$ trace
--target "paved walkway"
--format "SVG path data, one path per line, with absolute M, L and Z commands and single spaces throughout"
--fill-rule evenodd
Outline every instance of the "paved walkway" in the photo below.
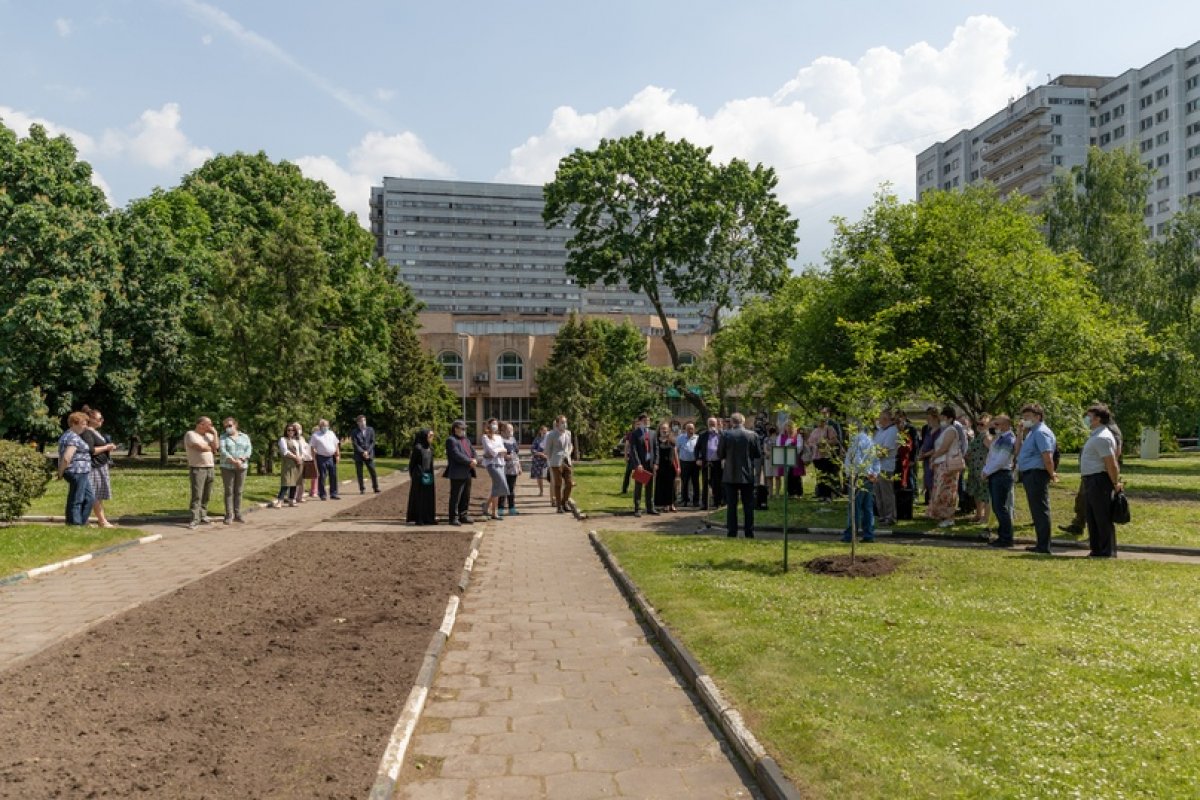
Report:
M 685 690 L 650 643 L 586 538 L 586 528 L 568 516 L 552 514 L 546 502 L 528 494 L 521 496 L 523 515 L 489 523 L 474 574 L 402 773 L 399 798 L 479 798 L 643 798 L 748 798 L 758 796 L 725 741 L 704 720 L 692 695 Z
M 8 668 L 51 645 L 108 618 L 167 593 L 237 561 L 304 529 L 374 494 L 363 496 L 343 485 L 341 501 L 311 500 L 294 508 L 256 509 L 246 515 L 247 523 L 227 527 L 219 522 L 189 532 L 185 524 L 144 525 L 139 528 L 149 534 L 162 533 L 162 541 L 140 545 L 50 574 L 0 588 L 0 671 Z M 390 488 L 408 476 L 396 472 L 381 479 L 381 488 Z

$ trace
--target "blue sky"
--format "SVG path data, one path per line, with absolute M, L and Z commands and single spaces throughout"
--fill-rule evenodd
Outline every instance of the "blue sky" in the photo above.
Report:
M 159 186 L 170 186 L 213 153 L 264 150 L 273 158 L 295 160 L 308 175 L 328 181 L 347 210 L 364 212 L 370 183 L 385 174 L 528 182 L 548 180 L 561 154 L 645 127 L 713 146 L 718 160 L 736 156 L 775 165 L 781 175 L 780 193 L 801 222 L 801 262 L 818 261 L 830 237 L 830 215 L 858 216 L 882 181 L 911 197 L 914 153 L 995 111 L 1011 95 L 1061 72 L 1116 74 L 1200 38 L 1200 2 L 1159 2 L 1143 15 L 1130 3 L 744 2 L 620 0 L 591 4 L 564 2 L 435 2 L 123 0 L 40 2 L 0 0 L 0 118 L 21 133 L 35 120 L 72 136 L 118 206 Z

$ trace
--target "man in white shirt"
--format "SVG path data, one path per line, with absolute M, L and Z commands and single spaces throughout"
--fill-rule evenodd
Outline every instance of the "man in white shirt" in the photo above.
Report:
M 885 410 L 880 413 L 873 442 L 877 448 L 880 465 L 880 479 L 871 484 L 878 513 L 877 523 L 881 525 L 894 525 L 896 520 L 896 504 L 892 477 L 895 472 L 898 447 L 898 430 L 893 421 L 890 411 Z
M 559 514 L 570 510 L 569 504 L 571 492 L 574 485 L 572 464 L 573 444 L 565 415 L 559 415 L 555 421 L 554 429 L 546 436 L 545 450 L 551 475 L 551 493 L 552 503 Z
M 185 435 L 184 442 L 189 467 L 191 494 L 190 500 L 191 520 L 189 528 L 194 529 L 200 524 L 211 524 L 207 512 L 207 508 L 214 479 L 214 454 L 220 450 L 215 426 L 207 416 L 200 416 L 194 428 Z
M 335 500 L 339 500 L 337 469 L 337 464 L 340 459 L 340 440 L 336 433 L 330 429 L 328 420 L 322 418 L 310 439 L 310 445 L 313 451 L 318 471 L 318 493 L 321 500 L 326 500 L 326 476 L 329 481 L 329 498 Z

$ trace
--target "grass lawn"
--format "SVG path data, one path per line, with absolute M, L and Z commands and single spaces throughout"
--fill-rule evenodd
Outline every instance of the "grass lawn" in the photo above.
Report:
M 1180 454 L 1155 460 L 1127 459 L 1122 468 L 1132 512 L 1132 523 L 1117 528 L 1118 543 L 1188 546 L 1200 548 L 1200 454 Z M 788 528 L 806 527 L 843 528 L 846 523 L 846 504 L 844 500 L 828 504 L 816 503 L 811 495 L 815 486 L 809 475 L 805 480 L 806 497 L 788 502 Z M 1071 522 L 1075 494 L 1080 484 L 1077 456 L 1063 456 L 1059 483 L 1051 486 L 1051 506 L 1055 537 L 1071 538 L 1056 527 Z M 1032 538 L 1034 534 L 1023 488 L 1019 485 L 1014 487 L 1016 508 L 1016 535 Z M 921 516 L 925 507 L 918 501 L 914 513 L 919 519 L 899 522 L 890 528 L 898 531 L 937 532 L 934 524 Z M 756 512 L 756 524 L 779 526 L 782 522 L 782 499 L 771 499 L 771 510 Z M 952 530 L 956 533 L 983 533 L 983 526 L 970 524 L 963 516 Z M 709 517 L 711 521 L 724 524 L 724 510 Z M 1086 534 L 1075 538 L 1086 540 Z
M 105 502 L 106 515 L 113 519 L 123 516 L 154 516 L 187 514 L 190 493 L 188 470 L 180 463 L 173 463 L 166 468 L 159 468 L 157 460 L 144 460 L 136 462 L 121 461 L 111 471 L 114 498 Z M 243 504 L 262 502 L 274 499 L 279 489 L 279 475 L 254 475 L 253 468 L 245 481 Z M 35 501 L 25 514 L 63 516 L 67 485 L 64 481 L 52 480 L 43 496 Z M 224 514 L 222 487 L 218 468 L 209 505 L 209 512 L 219 516 Z M 402 467 L 400 459 L 381 459 L 376 460 L 377 470 L 382 476 Z M 339 465 L 338 480 L 354 479 L 355 472 L 352 458 L 344 458 Z
M 143 535 L 140 531 L 126 528 L 98 529 L 53 525 L 22 524 L 0 528 L 0 579 L 31 568 L 53 563 Z
M 597 461 L 577 463 L 575 467 L 575 476 L 576 484 L 572 496 L 581 510 L 586 513 L 612 513 L 633 511 L 631 495 L 621 495 L 620 490 L 625 468 L 625 461 L 618 459 L 607 459 Z
M 1190 601 L 1200 590 L 1200 567 L 1129 560 L 1094 561 L 968 549 L 868 545 L 870 550 L 906 559 L 897 574 L 877 579 L 828 578 L 797 569 L 781 573 L 781 543 L 605 531 L 603 538 L 647 597 L 744 713 L 758 737 L 808 796 L 830 798 L 965 797 L 1195 797 L 1200 778 L 1200 621 Z M 831 543 L 793 544 L 793 564 L 845 548 Z

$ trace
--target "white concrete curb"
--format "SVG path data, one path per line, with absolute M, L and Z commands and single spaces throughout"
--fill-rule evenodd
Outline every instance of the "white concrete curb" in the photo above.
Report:
M 460 594 L 465 592 L 470 579 L 483 535 L 483 531 L 476 531 L 471 544 L 471 549 L 464 563 L 463 572 L 457 587 L 459 594 L 450 595 L 442 622 L 426 651 L 423 663 L 416 680 L 390 738 L 380 763 L 376 778 L 369 796 L 369 800 L 390 800 L 394 797 L 397 781 L 403 766 L 409 744 L 417 726 L 434 679 L 441 652 L 452 634 L 461 602 Z
M 34 568 L 9 576 L 0 579 L 0 586 L 14 583 L 26 579 L 34 578 L 61 570 L 68 567 L 85 563 L 95 558 L 129 548 L 141 544 L 146 544 L 158 541 L 163 538 L 162 534 L 154 534 L 114 544 L 73 558 Z

